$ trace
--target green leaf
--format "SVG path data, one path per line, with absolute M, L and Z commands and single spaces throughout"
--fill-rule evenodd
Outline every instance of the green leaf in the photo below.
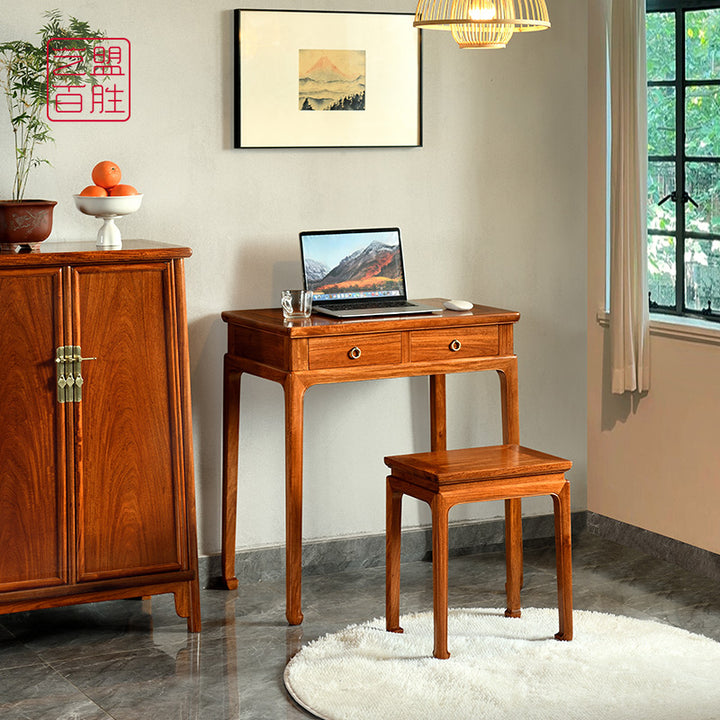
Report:
M 0 86 L 5 93 L 15 140 L 16 173 L 13 185 L 14 199 L 22 199 L 29 168 L 51 163 L 37 154 L 39 147 L 49 142 L 54 142 L 50 126 L 42 119 L 47 102 L 47 43 L 52 38 L 61 38 L 58 47 L 80 49 L 86 52 L 93 47 L 92 38 L 106 38 L 105 30 L 92 30 L 90 24 L 71 16 L 66 23 L 60 10 L 56 9 L 44 12 L 45 23 L 36 34 L 41 37 L 37 46 L 30 42 L 18 40 L 0 43 Z M 81 68 L 83 75 L 73 77 L 71 84 L 98 82 L 89 73 L 89 59 Z

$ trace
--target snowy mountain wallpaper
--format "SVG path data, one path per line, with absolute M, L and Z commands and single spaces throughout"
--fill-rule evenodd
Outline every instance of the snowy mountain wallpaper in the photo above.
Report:
M 305 271 L 309 288 L 321 297 L 327 296 L 346 295 L 395 295 L 404 292 L 401 260 L 399 244 L 388 234 L 388 240 L 376 238 L 369 242 L 365 238 L 350 235 L 346 237 L 355 239 L 355 248 L 338 258 L 323 257 L 322 242 L 314 248 L 310 241 L 306 241 L 305 254 Z

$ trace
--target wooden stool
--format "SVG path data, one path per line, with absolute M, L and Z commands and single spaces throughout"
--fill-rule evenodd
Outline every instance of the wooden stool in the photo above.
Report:
M 448 513 L 452 506 L 462 503 L 503 499 L 507 501 L 531 496 L 552 495 L 554 508 L 559 620 L 559 631 L 554 637 L 559 640 L 572 640 L 572 587 L 570 489 L 564 473 L 572 467 L 571 461 L 516 445 L 498 446 L 391 456 L 383 460 L 392 472 L 387 478 L 386 532 L 386 627 L 388 631 L 402 632 L 399 622 L 401 523 L 402 495 L 406 494 L 429 503 L 432 514 L 433 608 L 434 614 L 434 657 L 442 659 L 449 658 L 447 646 L 448 604 L 447 594 L 448 576 Z M 507 602 L 506 617 L 520 617 L 520 588 L 522 584 L 522 537 L 510 537 L 506 527 L 507 579 L 506 586 Z

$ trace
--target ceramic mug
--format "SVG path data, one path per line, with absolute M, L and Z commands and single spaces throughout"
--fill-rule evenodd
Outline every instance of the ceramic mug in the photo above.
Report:
M 296 319 L 309 318 L 311 314 L 313 294 L 312 291 L 298 290 L 282 290 L 281 302 L 284 318 L 289 319 Z

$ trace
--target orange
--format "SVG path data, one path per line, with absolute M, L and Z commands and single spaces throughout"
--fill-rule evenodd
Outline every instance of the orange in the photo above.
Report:
M 82 196 L 87 196 L 96 197 L 107 196 L 108 194 L 107 190 L 103 187 L 95 185 L 91 185 L 84 188 L 79 194 Z
M 140 193 L 136 190 L 133 186 L 126 184 L 119 184 L 109 189 L 108 194 L 112 196 L 119 196 L 136 195 Z
M 111 161 L 102 161 L 93 168 L 91 176 L 94 184 L 102 187 L 108 189 L 112 188 L 120 182 L 121 178 L 121 171 L 117 165 Z

